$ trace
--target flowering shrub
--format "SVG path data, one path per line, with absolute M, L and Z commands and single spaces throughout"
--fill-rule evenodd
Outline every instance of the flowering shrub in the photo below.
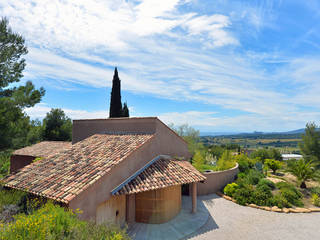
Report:
M 29 215 L 21 214 L 15 217 L 16 221 L 6 224 L 0 224 L 0 239 L 13 240 L 19 239 L 32 240 L 59 239 L 98 239 L 115 240 L 128 239 L 128 238 L 124 231 L 114 226 L 98 226 L 84 221 L 80 221 L 76 216 L 82 212 L 78 209 L 75 211 L 69 210 L 56 206 L 51 203 L 47 203 L 46 205 Z

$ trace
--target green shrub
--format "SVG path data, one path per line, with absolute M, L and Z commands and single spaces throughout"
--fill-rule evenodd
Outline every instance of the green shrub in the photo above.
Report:
M 264 176 L 261 172 L 260 172 L 256 170 L 252 169 L 248 172 L 248 173 L 246 177 L 246 180 L 248 184 L 250 184 L 254 185 L 258 184 L 259 180 L 265 177 Z
M 314 188 L 310 188 L 310 192 L 313 194 L 315 194 L 320 195 L 320 187 L 312 187 Z
M 248 204 L 252 203 L 252 195 L 254 191 L 254 189 L 252 185 L 242 185 L 241 187 L 237 189 L 233 195 L 233 197 L 237 202 L 237 203 L 241 205 L 245 205 L 247 202 Z
M 312 198 L 311 201 L 312 199 L 312 204 L 318 207 L 320 207 L 320 199 L 319 195 L 315 194 L 312 194 Z
M 7 175 L 9 173 L 10 165 L 10 161 L 11 151 L 9 150 L 7 151 L 1 151 L 0 154 L 0 179 Z
M 280 208 L 288 208 L 292 207 L 292 203 L 291 205 L 286 198 L 280 194 L 276 194 L 278 195 L 273 196 L 272 203 L 273 206 L 278 206 Z
M 80 210 L 75 212 L 56 206 L 51 203 L 47 203 L 46 205 L 29 215 L 21 214 L 16 216 L 16 221 L 8 224 L 4 224 L 0 225 L 0 239 L 13 240 L 17 239 L 34 240 L 57 239 L 77 239 L 81 240 L 88 239 L 100 239 L 113 240 L 128 239 L 125 231 L 113 226 L 108 227 L 106 226 L 97 226 L 84 221 L 80 221 L 77 217 L 77 214 L 80 214 Z
M 268 186 L 271 190 L 274 190 L 276 188 L 275 184 L 271 181 L 267 179 L 263 178 L 261 179 L 260 179 L 257 186 L 260 187 L 258 186 L 264 185 Z
M 224 193 L 227 195 L 232 197 L 235 192 L 238 188 L 239 187 L 237 183 L 231 183 L 227 185 L 226 185 L 224 189 Z
M 302 207 L 303 205 L 302 201 L 301 200 L 302 196 L 303 196 L 301 192 L 294 186 L 293 185 L 286 182 L 280 182 L 276 184 L 276 186 L 280 191 L 281 196 L 282 196 L 291 204 L 295 206 Z
M 18 205 L 21 201 L 21 199 L 27 195 L 26 193 L 18 190 L 12 190 L 14 189 L 7 190 L 2 188 L 2 186 L 0 186 L 0 212 L 2 212 L 3 206 L 11 204 Z
M 272 205 L 272 198 L 273 196 L 270 189 L 267 185 L 261 185 L 258 187 L 253 191 L 251 199 L 252 203 L 253 203 L 260 206 L 268 206 Z
M 254 167 L 254 160 L 249 158 L 247 158 L 249 157 L 243 154 L 241 154 L 236 156 L 235 157 L 235 158 L 239 166 L 239 169 L 240 173 L 246 173 L 251 169 Z

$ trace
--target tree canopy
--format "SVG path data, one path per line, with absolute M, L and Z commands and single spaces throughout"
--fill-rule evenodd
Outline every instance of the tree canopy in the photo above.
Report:
M 46 140 L 69 141 L 73 140 L 72 139 L 72 123 L 71 119 L 66 116 L 63 110 L 62 110 L 58 108 L 56 109 L 51 109 L 51 110 L 46 116 L 43 121 L 43 139 Z
M 317 164 L 320 164 L 320 135 L 319 126 L 318 126 L 314 123 L 309 123 L 307 125 L 306 123 L 305 134 L 302 135 L 302 141 L 299 145 L 300 148 L 303 155 L 305 159 L 310 160 L 317 162 Z
M 11 86 L 11 84 L 19 82 L 23 76 L 23 71 L 25 67 L 25 60 L 22 56 L 28 53 L 24 39 L 19 33 L 14 33 L 8 25 L 8 20 L 3 17 L 0 21 L 0 150 L 8 148 L 14 148 L 21 147 L 27 144 L 28 139 L 27 136 L 31 126 L 29 117 L 24 113 L 24 109 L 33 106 L 40 101 L 45 92 L 43 88 L 36 90 L 34 85 L 29 81 L 21 86 Z

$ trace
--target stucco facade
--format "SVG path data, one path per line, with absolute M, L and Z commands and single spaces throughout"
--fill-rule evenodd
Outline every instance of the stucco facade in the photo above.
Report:
M 125 118 L 121 119 L 109 119 L 87 120 L 75 120 L 73 123 L 73 144 L 96 133 L 110 132 L 125 133 L 123 132 L 138 133 L 150 133 L 154 134 L 154 137 L 124 160 L 118 164 L 109 172 L 95 183 L 75 197 L 68 205 L 73 209 L 83 209 L 82 219 L 95 221 L 96 218 L 97 206 L 106 201 L 112 196 L 111 191 L 133 174 L 140 169 L 152 159 L 159 155 L 179 156 L 186 159 L 190 158 L 190 154 L 188 150 L 187 145 L 182 138 L 181 138 L 158 119 L 156 118 Z

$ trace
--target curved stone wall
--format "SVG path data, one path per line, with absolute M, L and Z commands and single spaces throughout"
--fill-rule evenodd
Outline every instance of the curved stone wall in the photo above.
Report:
M 205 182 L 203 183 L 198 183 L 197 194 L 200 195 L 205 195 L 213 193 L 215 193 L 221 190 L 229 183 L 233 182 L 239 170 L 238 169 L 238 163 L 234 168 L 222 171 L 203 172 L 202 174 L 207 178 Z

